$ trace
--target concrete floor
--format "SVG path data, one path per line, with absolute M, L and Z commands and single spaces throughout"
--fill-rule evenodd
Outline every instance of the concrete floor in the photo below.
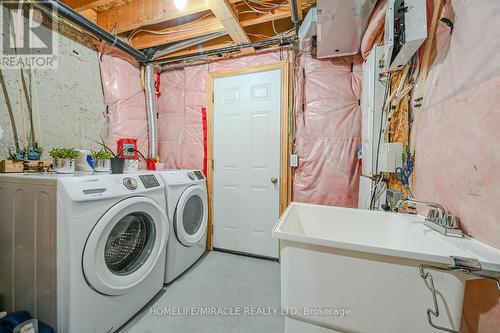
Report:
M 190 333 L 194 332 L 201 333 L 252 333 L 256 332 L 279 333 L 284 332 L 284 317 L 279 314 L 280 298 L 280 269 L 278 263 L 266 260 L 212 251 L 202 259 L 186 273 L 166 288 L 165 293 L 155 302 L 126 326 L 121 332 L 134 333 L 148 333 L 161 332 Z

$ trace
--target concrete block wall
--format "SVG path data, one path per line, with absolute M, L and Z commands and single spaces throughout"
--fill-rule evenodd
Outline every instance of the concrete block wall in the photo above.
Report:
M 35 70 L 34 73 L 39 110 L 39 116 L 34 115 L 35 129 L 39 129 L 37 134 L 41 145 L 44 149 L 44 157 L 48 158 L 48 152 L 54 147 L 68 147 L 94 149 L 100 148 L 95 142 L 100 140 L 100 136 L 107 137 L 106 108 L 104 102 L 99 68 L 98 53 L 87 37 L 63 24 L 59 24 L 59 29 L 54 33 L 58 40 L 58 68 L 50 70 Z M 19 69 L 2 69 L 10 100 L 15 116 L 19 137 L 20 147 L 29 142 L 29 128 L 28 111 L 24 95 L 20 94 L 21 83 Z M 14 147 L 14 142 L 4 94 L 0 88 L 0 126 L 3 131 L 3 136 L 0 140 L 0 159 L 5 159 L 8 154 L 8 149 Z M 24 127 L 28 138 L 23 139 L 22 117 L 24 117 Z M 28 71 L 25 71 L 25 77 L 29 85 Z

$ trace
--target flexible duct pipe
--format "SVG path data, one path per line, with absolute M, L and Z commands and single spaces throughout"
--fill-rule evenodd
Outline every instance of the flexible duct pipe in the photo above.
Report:
M 152 57 L 134 48 L 127 43 L 122 41 L 118 37 L 113 35 L 96 24 L 74 11 L 69 7 L 60 1 L 52 0 L 38 0 L 33 3 L 55 12 L 66 19 L 89 32 L 100 39 L 116 47 L 133 57 L 138 61 L 141 62 L 149 60 Z
M 313 47 L 313 37 L 317 35 L 317 7 L 311 8 L 303 21 L 298 33 L 299 41 L 299 47 L 301 52 L 310 53 Z
M 146 105 L 148 125 L 149 141 L 149 153 L 148 157 L 151 159 L 156 159 L 158 150 L 157 123 L 157 102 L 155 92 L 155 86 L 154 77 L 155 73 L 153 64 L 148 64 L 144 66 Z

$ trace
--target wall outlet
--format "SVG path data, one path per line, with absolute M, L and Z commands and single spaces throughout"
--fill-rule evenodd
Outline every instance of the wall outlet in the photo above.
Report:
M 296 154 L 291 154 L 289 157 L 290 167 L 298 167 L 298 155 Z

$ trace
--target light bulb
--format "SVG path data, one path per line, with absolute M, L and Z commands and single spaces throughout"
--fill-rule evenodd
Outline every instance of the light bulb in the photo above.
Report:
M 174 0 L 175 7 L 179 10 L 181 10 L 185 9 L 185 8 L 187 4 L 187 0 Z

